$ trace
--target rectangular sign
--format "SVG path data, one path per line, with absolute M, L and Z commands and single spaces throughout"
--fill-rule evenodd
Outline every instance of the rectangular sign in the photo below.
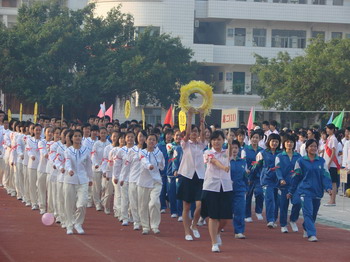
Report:
M 238 118 L 238 110 L 237 108 L 234 108 L 230 109 L 224 109 L 222 110 L 221 123 L 221 127 L 222 129 L 229 128 L 235 128 L 239 127 Z
M 340 183 L 347 183 L 347 170 L 345 169 L 340 169 Z

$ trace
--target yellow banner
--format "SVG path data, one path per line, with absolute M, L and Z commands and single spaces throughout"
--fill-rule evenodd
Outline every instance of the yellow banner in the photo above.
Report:
M 126 100 L 125 104 L 125 108 L 124 111 L 126 119 L 128 119 L 130 115 L 131 109 L 131 105 L 129 100 Z
M 34 112 L 33 123 L 36 124 L 37 123 L 38 113 L 38 103 L 36 102 L 34 106 Z
M 12 114 L 10 109 L 8 109 L 8 121 L 10 122 L 12 118 Z
M 145 113 L 143 108 L 141 113 L 142 115 L 142 120 L 143 130 L 147 129 L 144 127 L 146 127 L 145 123 L 146 125 L 145 120 Z
M 20 109 L 19 120 L 22 121 L 23 119 L 23 106 L 21 102 L 20 105 Z
M 185 131 L 186 129 L 186 124 L 187 120 L 186 113 L 182 111 L 180 111 L 178 116 L 179 122 L 179 127 L 181 132 Z

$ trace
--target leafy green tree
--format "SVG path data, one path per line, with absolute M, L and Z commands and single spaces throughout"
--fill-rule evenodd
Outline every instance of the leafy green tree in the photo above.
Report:
M 182 46 L 179 38 L 173 38 L 168 35 L 152 36 L 149 31 L 135 38 L 134 31 L 133 16 L 122 13 L 120 6 L 111 10 L 105 17 L 98 17 L 93 14 L 95 5 L 91 4 L 81 10 L 73 11 L 61 6 L 61 1 L 39 2 L 29 6 L 23 5 L 19 10 L 17 24 L 12 28 L 0 27 L 0 88 L 5 93 L 15 94 L 20 101 L 35 102 L 44 105 L 47 113 L 54 114 L 59 114 L 61 104 L 65 104 L 65 111 L 69 117 L 84 116 L 89 112 L 95 112 L 101 102 L 114 103 L 116 97 L 129 97 L 134 91 L 138 91 L 141 97 L 140 103 L 156 103 L 165 107 L 178 100 L 179 85 L 188 82 L 193 76 L 196 68 L 195 63 L 191 63 L 192 51 Z
M 252 72 L 257 74 L 259 79 L 258 93 L 263 97 L 262 104 L 266 107 L 274 107 L 278 109 L 305 110 L 341 110 L 350 108 L 350 101 L 347 97 L 347 93 L 350 89 L 350 39 L 336 39 L 329 42 L 325 42 L 320 39 L 314 39 L 305 50 L 305 55 L 296 57 L 292 60 L 288 53 L 279 53 L 276 58 L 268 59 L 255 54 L 256 63 L 252 68 Z

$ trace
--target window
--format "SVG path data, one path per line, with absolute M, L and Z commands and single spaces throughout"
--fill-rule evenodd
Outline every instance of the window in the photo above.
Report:
M 251 94 L 254 95 L 258 94 L 259 80 L 258 75 L 256 74 L 252 74 L 251 77 Z
M 312 31 L 312 38 L 316 38 L 320 37 L 321 39 L 325 40 L 325 32 L 323 31 Z
M 231 72 L 226 72 L 226 81 L 232 81 L 233 79 L 233 73 Z
M 326 5 L 326 0 L 312 0 L 312 4 L 315 5 Z
M 333 5 L 336 6 L 343 6 L 343 0 L 333 0 Z
M 331 37 L 333 39 L 342 39 L 342 32 L 332 32 Z
M 151 124 L 154 125 L 158 123 L 161 123 L 161 109 L 159 108 L 144 108 L 145 115 L 145 119 L 147 124 Z
M 267 2 L 267 0 L 254 0 L 254 2 Z
M 245 92 L 245 72 L 233 72 L 233 94 L 244 94 Z
M 350 39 L 350 34 L 346 34 L 345 37 L 346 39 Z
M 261 47 L 265 47 L 266 45 L 266 29 L 253 29 L 253 45 L 256 46 Z
M 245 46 L 246 29 L 244 28 L 235 28 L 235 37 L 234 42 L 235 46 Z
M 0 1 L 2 7 L 17 7 L 18 1 L 16 0 L 4 0 Z
M 230 38 L 234 37 L 234 29 L 232 28 L 228 28 L 227 31 L 227 37 L 231 37 Z
M 272 47 L 287 48 L 305 48 L 306 44 L 306 31 L 298 30 L 281 30 L 273 29 L 272 32 Z
M 219 72 L 219 81 L 223 81 L 223 72 Z
M 288 3 L 288 0 L 273 0 L 273 3 Z
M 138 26 L 140 27 L 136 27 L 136 36 L 138 36 L 138 35 L 143 33 L 147 30 L 150 30 L 150 35 L 153 36 L 159 36 L 160 34 L 160 27 L 146 26 Z

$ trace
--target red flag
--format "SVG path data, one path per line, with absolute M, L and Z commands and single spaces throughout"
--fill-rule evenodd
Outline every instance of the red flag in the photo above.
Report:
M 105 110 L 106 112 L 105 107 L 105 102 L 102 103 L 104 104 L 100 104 L 100 110 L 97 116 L 101 118 L 103 118 L 105 115 Z
M 250 136 L 250 132 L 253 128 L 253 124 L 254 118 L 253 113 L 254 115 L 254 109 L 252 106 L 248 120 L 247 127 L 249 136 Z
M 112 122 L 113 118 L 113 104 L 112 104 L 105 113 L 105 115 L 110 117 L 110 122 Z
M 172 112 L 172 105 L 171 105 L 168 111 L 167 112 L 167 113 L 164 120 L 164 124 L 170 124 L 172 126 L 174 125 L 173 121 Z

